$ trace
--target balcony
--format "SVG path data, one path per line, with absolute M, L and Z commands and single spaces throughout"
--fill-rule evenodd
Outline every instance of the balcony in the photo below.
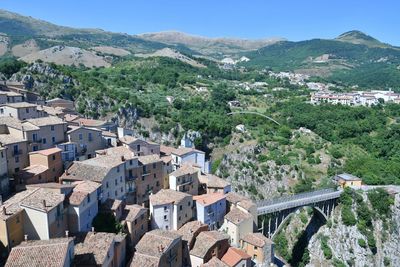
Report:
M 22 155 L 23 151 L 22 153 L 22 149 L 18 149 L 20 150 L 13 150 L 12 152 L 12 156 L 15 156 Z
M 34 139 L 28 143 L 35 143 L 39 144 L 42 143 L 42 138 L 36 138 Z

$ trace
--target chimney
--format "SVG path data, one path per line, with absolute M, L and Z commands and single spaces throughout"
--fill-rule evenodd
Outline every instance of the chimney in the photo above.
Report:
M 0 205 L 3 205 L 3 202 L 2 195 L 0 195 Z
M 125 162 L 125 157 L 123 156 L 121 156 L 121 161 L 124 162 Z
M 27 241 L 28 241 L 28 235 L 26 233 L 24 236 L 24 240 Z
M 67 229 L 65 232 L 65 237 L 67 237 L 68 239 L 69 235 L 69 231 Z
M 44 199 L 43 198 L 42 203 L 44 208 L 46 208 L 46 200 Z
M 65 175 L 68 176 L 70 174 L 68 170 L 65 170 Z
M 95 233 L 95 228 L 93 227 L 91 227 L 91 232 L 94 233 Z
M 3 215 L 7 215 L 6 208 L 7 207 L 3 206 L 2 211 Z

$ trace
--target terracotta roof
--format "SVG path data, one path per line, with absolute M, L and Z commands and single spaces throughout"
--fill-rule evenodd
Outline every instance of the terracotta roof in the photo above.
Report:
M 75 205 L 78 206 L 85 200 L 88 195 L 88 193 L 77 191 L 73 191 L 69 197 L 69 202 L 71 205 Z
M 161 159 L 164 163 L 168 163 L 172 161 L 172 157 L 170 156 L 162 156 Z
M 198 150 L 194 148 L 191 148 L 182 147 L 175 149 L 170 153 L 173 154 L 174 154 L 178 156 L 183 156 L 187 154 L 197 152 L 195 153 L 200 153 L 204 154 L 205 152 Z
M 47 149 L 43 150 L 40 150 L 28 153 L 31 154 L 40 154 L 46 156 L 47 156 L 60 152 L 61 152 L 63 151 L 59 148 L 56 147 Z
M 32 119 L 28 119 L 27 122 L 39 127 L 46 126 L 64 124 L 66 124 L 66 122 L 59 118 L 55 116 L 47 116 L 49 117 L 44 117 Z
M 168 156 L 172 154 L 171 153 L 176 149 L 173 147 L 166 146 L 164 145 L 160 145 L 160 153 L 161 153 Z
M 74 263 L 79 266 L 92 266 L 103 265 L 107 258 L 107 254 L 111 247 L 113 249 L 116 234 L 112 233 L 96 232 L 88 232 L 83 238 L 83 240 L 75 245 L 75 256 Z
M 27 190 L 17 193 L 4 202 L 0 207 L 0 218 L 4 220 L 5 220 L 17 213 L 21 211 L 22 211 L 22 207 L 20 205 L 21 201 L 26 197 L 33 193 L 35 189 L 27 189 Z M 4 211 L 6 212 L 4 214 L 3 210 Z
M 19 102 L 15 103 L 8 103 L 3 105 L 6 106 L 16 108 L 22 108 L 37 107 L 37 105 L 25 102 Z
M 73 238 L 54 238 L 56 239 L 44 240 L 39 240 L 23 242 L 19 245 L 13 248 L 12 249 L 5 266 L 8 267 L 39 267 L 48 266 L 55 267 L 59 266 L 61 267 L 66 265 L 65 261 L 70 255 L 68 254 L 70 245 L 73 247 Z
M 234 192 L 230 192 L 226 194 L 226 197 L 227 201 L 231 203 L 236 204 L 241 201 L 248 200 L 252 201 L 250 199 L 240 194 Z
M 13 136 L 14 135 L 6 134 L 0 134 L 0 144 L 3 145 L 13 144 L 15 143 L 28 142 L 22 138 Z
M 118 147 L 113 147 L 106 149 L 101 150 L 97 150 L 96 153 L 101 156 L 107 155 L 116 157 L 121 158 L 122 156 L 127 160 L 137 158 L 134 153 L 130 148 L 123 146 L 116 146 Z
M 185 164 L 170 174 L 170 176 L 180 177 L 181 176 L 194 174 L 199 172 L 199 169 L 190 165 L 186 164 Z
M 272 240 L 266 237 L 261 233 L 248 233 L 243 238 L 242 237 L 243 241 L 258 247 L 263 247 L 266 245 L 268 245 L 273 244 Z
M 102 131 L 102 136 L 111 137 L 112 137 L 116 138 L 117 136 L 115 133 L 107 131 Z
M 37 110 L 39 111 L 43 111 L 47 113 L 49 115 L 56 116 L 64 114 L 63 108 L 59 107 L 40 106 L 37 106 Z
M 231 209 L 229 213 L 226 214 L 224 218 L 236 225 L 240 224 L 241 223 L 246 220 L 250 220 L 249 219 L 253 220 L 253 216 L 249 213 L 242 211 L 235 207 Z
M 143 214 L 147 214 L 148 209 L 136 204 L 132 205 L 127 205 L 125 206 L 123 220 L 129 221 L 132 222 Z
M 16 118 L 8 116 L 3 116 L 5 117 L 0 117 L 0 125 L 5 125 L 8 127 L 14 128 L 19 130 L 30 131 L 39 130 L 40 128 L 30 123 L 23 122 Z
M 230 237 L 226 234 L 218 231 L 204 231 L 199 234 L 196 239 L 195 244 L 193 248 L 190 252 L 190 254 L 196 256 L 200 258 L 204 258 L 208 251 L 220 241 L 227 240 L 228 242 L 229 238 Z
M 157 194 L 150 195 L 150 204 L 153 205 L 160 205 L 172 203 L 176 204 L 177 203 L 181 202 L 184 198 L 192 196 L 186 193 L 180 192 L 170 189 L 161 189 L 161 190 L 156 193 Z
M 44 188 L 37 188 L 33 190 L 33 192 L 22 200 L 20 205 L 24 207 L 26 207 L 36 209 L 45 212 L 47 212 L 51 210 L 63 202 L 65 197 L 64 194 L 59 193 L 52 191 L 47 190 Z
M 107 123 L 106 121 L 90 119 L 80 118 L 76 120 L 81 124 L 81 125 L 89 127 L 100 127 L 106 124 Z
M 102 205 L 102 208 L 108 210 L 115 211 L 120 208 L 123 203 L 122 200 L 112 199 L 108 198 Z
M 144 254 L 136 252 L 135 254 L 129 267 L 157 267 L 159 266 L 160 258 L 149 255 Z
M 48 169 L 46 166 L 40 165 L 31 165 L 23 169 L 16 174 L 18 178 L 23 179 L 27 179 L 31 178 L 36 175 L 45 173 Z
M 81 180 L 89 180 L 101 183 L 103 180 L 112 169 L 113 168 L 122 165 L 123 163 L 120 158 L 109 156 L 101 156 L 103 157 L 98 157 L 82 161 L 75 161 L 67 171 L 67 172 L 63 174 L 62 179 Z M 121 168 L 121 173 L 125 169 Z
M 237 248 L 231 247 L 230 247 L 226 253 L 224 255 L 221 260 L 228 265 L 232 267 L 236 266 L 240 261 L 244 260 L 248 260 L 252 257 L 246 253 L 242 250 Z
M 178 230 L 177 231 L 178 234 L 182 235 L 182 240 L 187 241 L 189 245 L 200 231 L 207 231 L 208 229 L 208 225 L 203 223 L 199 221 L 192 221 L 186 223 Z
M 155 154 L 151 154 L 153 155 L 141 156 L 138 157 L 139 162 L 140 162 L 144 165 L 160 162 L 161 162 L 160 156 Z
M 64 117 L 65 121 L 68 122 L 72 122 L 80 118 L 80 116 L 78 115 L 69 114 L 65 114 Z
M 220 260 L 216 257 L 213 257 L 211 260 L 206 263 L 205 263 L 199 266 L 204 267 L 229 267 L 229 266 Z
M 168 251 L 175 242 L 181 240 L 181 235 L 171 231 L 167 231 L 159 229 L 157 229 L 146 233 L 139 242 L 136 246 L 136 252 L 141 254 L 148 255 L 159 258 L 167 251 Z
M 101 187 L 101 184 L 91 181 L 78 181 L 73 183 L 74 187 L 74 191 L 77 191 L 87 193 L 92 193 L 97 190 Z
M 141 140 L 137 138 L 132 136 L 124 136 L 118 139 L 123 143 L 128 144 L 130 144 L 138 140 Z
M 250 210 L 256 207 L 256 204 L 250 200 L 244 200 L 237 203 L 238 208 L 239 207 L 243 207 L 242 208 L 249 211 Z
M 227 181 L 215 175 L 210 174 L 206 174 L 206 179 L 204 179 L 205 183 L 206 184 L 208 188 L 224 188 L 230 185 L 231 184 Z
M 195 196 L 193 196 L 193 200 L 195 200 L 197 204 L 198 203 L 204 206 L 207 206 L 215 203 L 226 198 L 226 196 L 222 193 L 209 193 L 211 194 L 206 194 Z
M 84 126 L 79 126 L 69 125 L 68 128 L 69 130 L 66 132 L 69 134 L 78 130 L 86 130 L 90 131 L 101 132 L 101 130 L 96 128 L 92 128 Z

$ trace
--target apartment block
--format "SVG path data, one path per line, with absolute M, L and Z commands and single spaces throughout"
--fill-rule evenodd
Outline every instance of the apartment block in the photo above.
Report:
M 135 155 L 142 156 L 150 155 L 155 154 L 159 155 L 160 153 L 160 145 L 156 143 L 148 141 L 143 140 L 132 136 L 124 136 L 120 138 L 119 139 L 123 146 L 128 147 L 133 151 L 134 151 Z
M 67 132 L 67 138 L 68 142 L 75 143 L 76 145 L 76 153 L 78 154 L 75 156 L 81 160 L 93 158 L 96 154 L 95 151 L 105 148 L 105 142 L 102 136 L 102 131 L 98 129 L 94 128 L 90 128 L 81 126 L 69 126 L 69 130 Z
M 226 196 L 221 193 L 214 193 L 210 194 L 207 194 L 195 196 L 193 197 L 196 207 L 196 216 L 197 220 L 208 225 L 210 230 L 218 230 L 221 226 L 224 220 L 224 217 L 226 213 Z
M 190 165 L 185 164 L 173 172 L 169 174 L 169 188 L 176 191 L 187 193 L 193 195 L 197 195 L 199 191 L 199 181 L 198 177 L 200 170 L 199 168 L 194 167 Z
M 193 215 L 193 200 L 191 195 L 173 190 L 169 189 L 162 189 L 157 193 L 150 196 L 150 207 L 151 223 L 152 229 L 174 230 L 178 230 L 181 226 L 192 219 Z

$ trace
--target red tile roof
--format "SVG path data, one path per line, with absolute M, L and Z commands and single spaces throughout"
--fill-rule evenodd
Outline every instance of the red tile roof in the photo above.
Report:
M 232 267 L 237 265 L 240 261 L 245 260 L 247 260 L 251 258 L 251 256 L 245 253 L 243 250 L 232 247 L 230 247 L 221 260 L 228 265 Z

